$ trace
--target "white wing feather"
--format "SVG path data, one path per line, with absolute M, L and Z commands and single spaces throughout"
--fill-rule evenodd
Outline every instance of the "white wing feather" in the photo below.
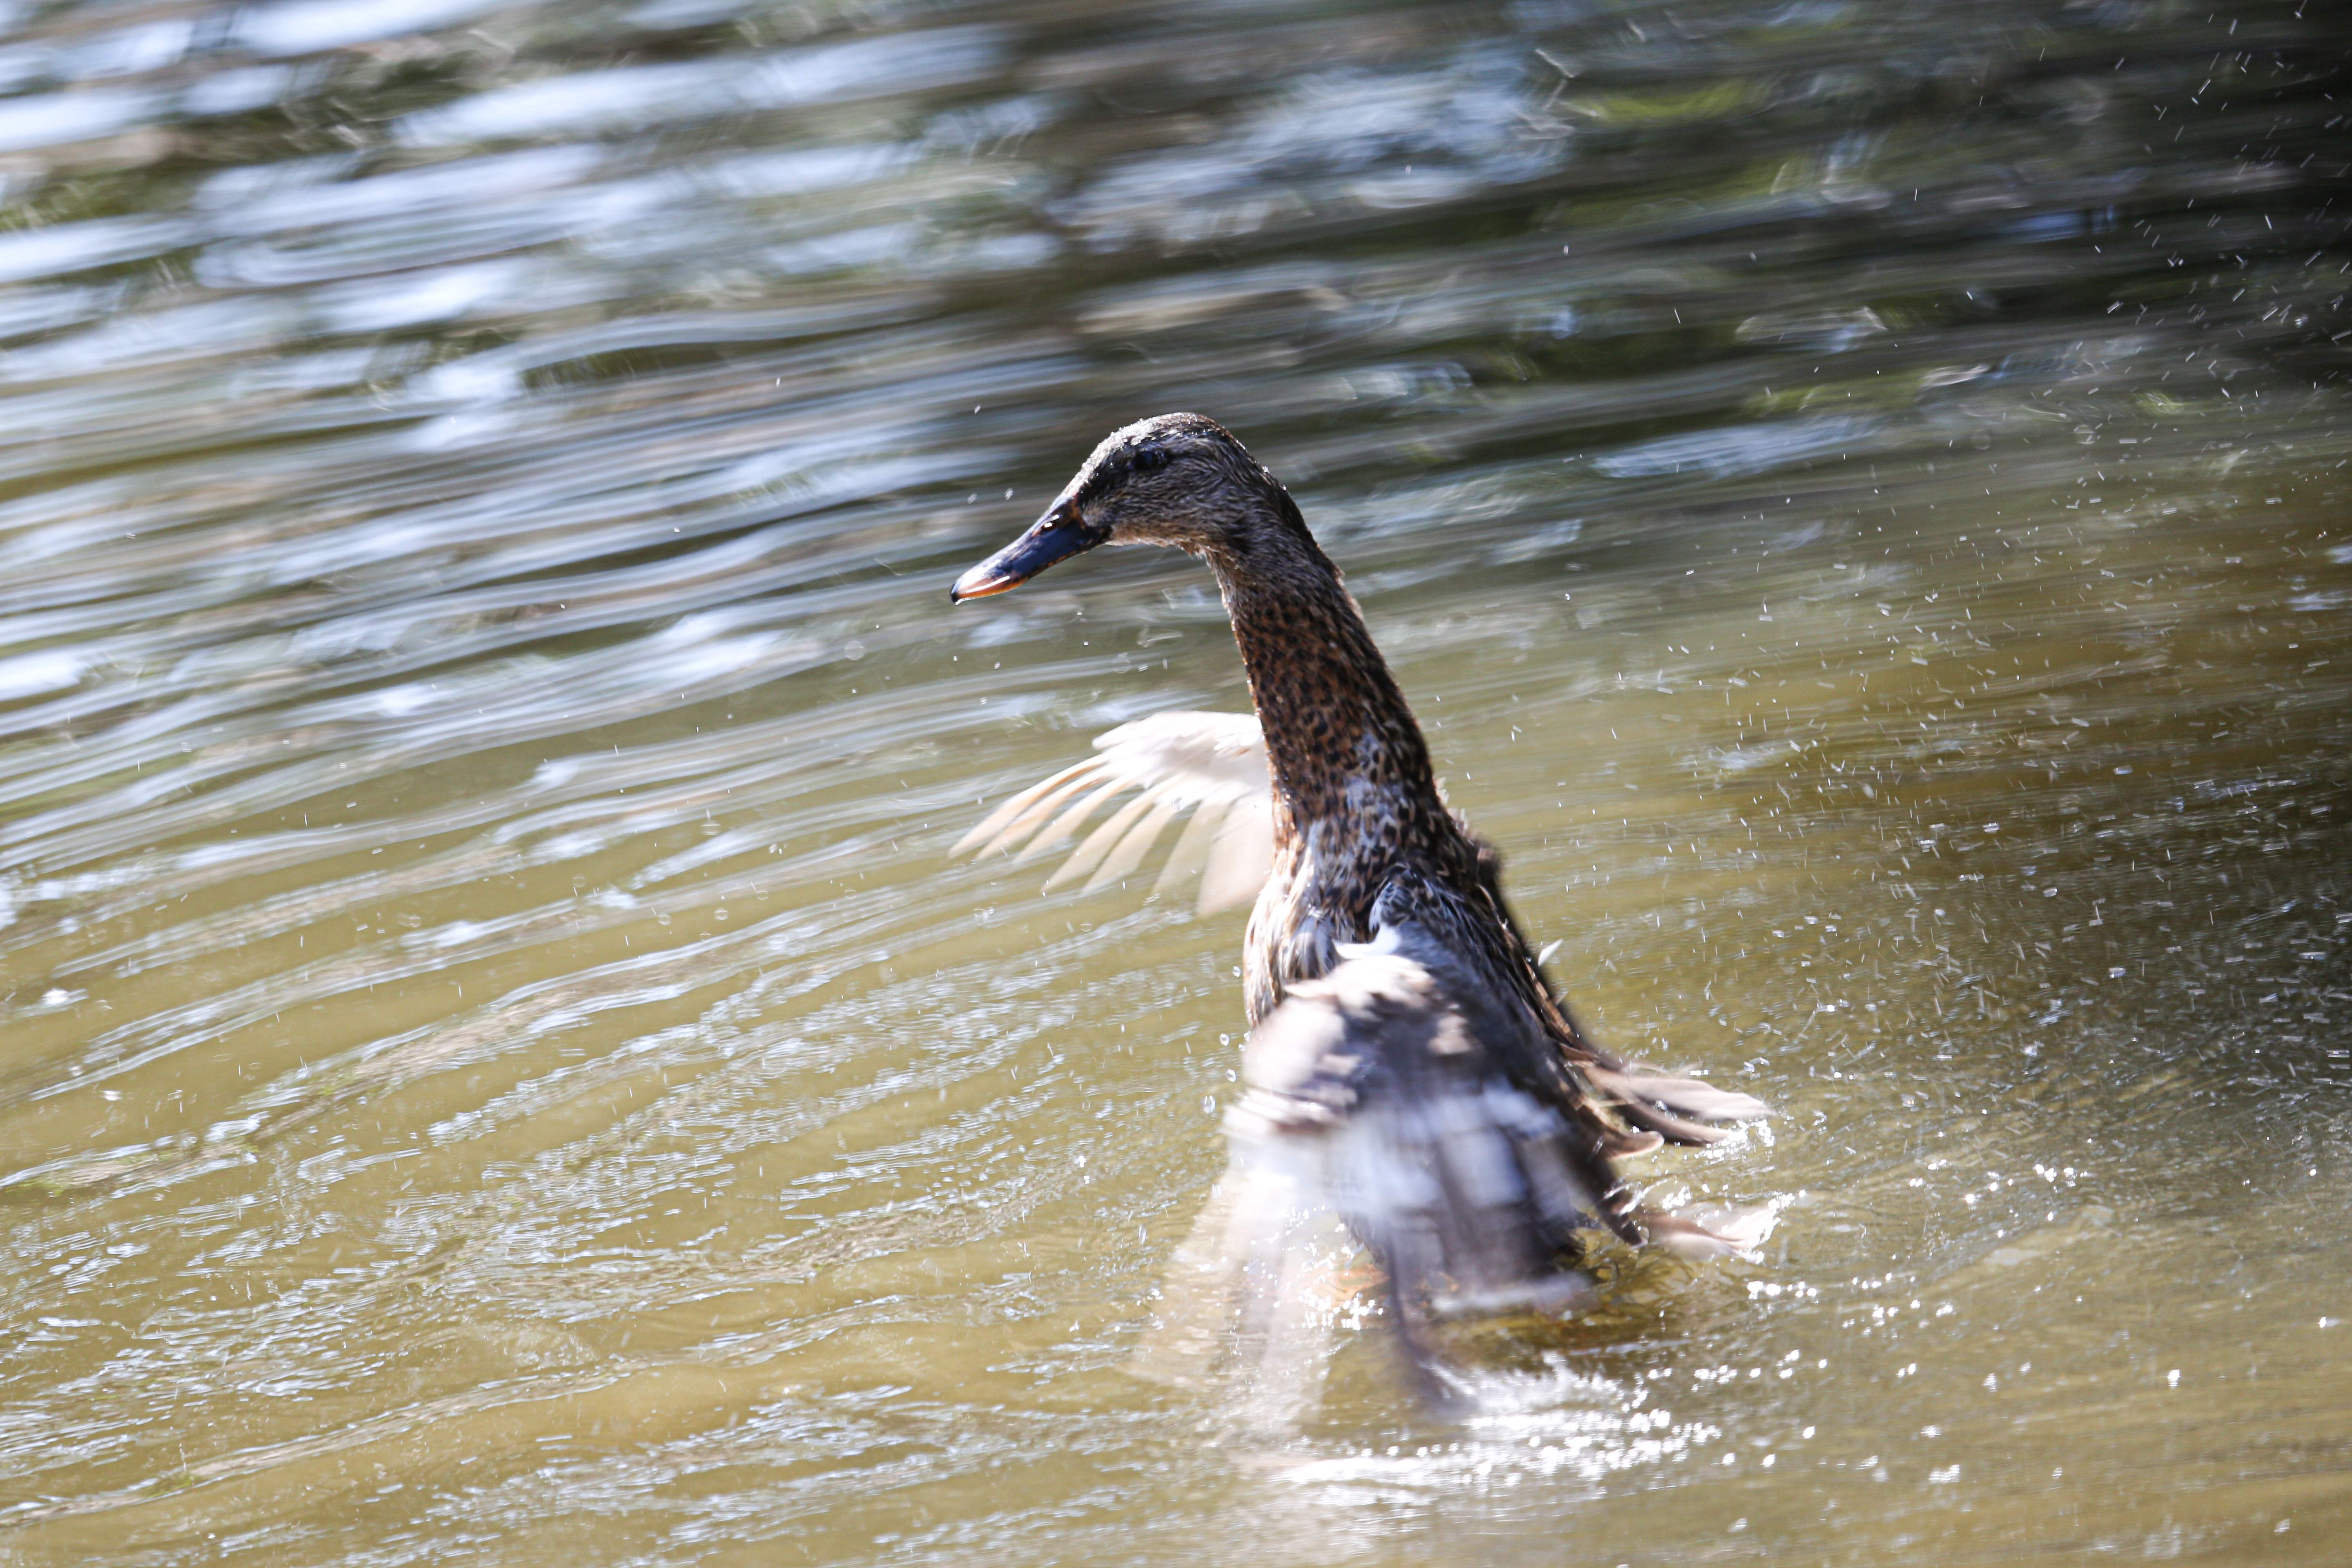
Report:
M 1111 799 L 1129 790 L 1139 792 L 1083 838 L 1045 886 L 1049 889 L 1086 877 L 1088 892 L 1132 874 L 1177 816 L 1193 813 L 1153 889 L 1165 893 L 1197 868 L 1202 876 L 1198 908 L 1203 915 L 1252 900 L 1269 872 L 1272 852 L 1272 797 L 1262 730 L 1253 715 L 1172 710 L 1132 721 L 1095 738 L 1096 754 L 1005 800 L 956 845 L 951 854 L 1011 852 L 1023 863 L 1060 847 Z

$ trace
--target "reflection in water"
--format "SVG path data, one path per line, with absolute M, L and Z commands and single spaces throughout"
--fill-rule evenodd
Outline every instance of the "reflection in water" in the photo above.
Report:
M 0 1543 L 27 1562 L 1199 1560 L 1412 1561 L 1468 1537 L 1496 1561 L 1661 1561 L 2059 1554 L 2326 1563 L 2346 1528 L 2342 1133 L 2352 1112 L 2344 828 L 2352 570 L 2345 513 L 2343 42 L 2321 6 L 1769 4 L 1111 11 L 289 0 L 263 6 L 11 6 L 0 53 L 0 1184 L 10 1291 Z M 1486 1415 L 1450 1426 L 1412 1417 L 1365 1345 L 1342 1340 L 1316 1424 L 1272 1451 L 1213 1445 L 1201 1402 L 1122 1371 L 1218 1162 L 1239 917 L 946 859 L 986 805 L 1142 714 L 1244 700 L 1219 606 L 1185 563 L 1097 556 L 984 621 L 946 614 L 945 582 L 1028 517 L 1103 428 L 1186 405 L 1218 416 L 1290 480 L 1422 711 L 1454 797 L 1507 853 L 1515 901 L 1605 1041 L 1757 1091 L 1782 1113 L 1728 1149 L 1654 1162 L 1655 1200 L 1780 1205 L 1764 1261 L 1694 1272 L 1617 1260 L 1600 1310 L 1549 1336 L 1495 1345 Z

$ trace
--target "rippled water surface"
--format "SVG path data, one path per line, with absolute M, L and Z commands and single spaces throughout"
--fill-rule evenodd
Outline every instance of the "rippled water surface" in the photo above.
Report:
M 0 5 L 0 1561 L 13 1563 L 1982 1563 L 2107 1558 L 2334 1565 L 2352 1528 L 2352 566 L 2344 39 L 2326 5 L 2170 0 L 1528 0 L 1513 5 L 509 4 L 497 0 Z M 1454 799 L 1504 848 L 1519 911 L 1602 1039 L 1765 1096 L 1779 1115 L 1725 1148 L 1642 1162 L 1656 1196 L 1777 1206 L 1760 1257 L 1701 1269 L 1611 1257 L 1602 1308 L 1546 1338 L 1495 1345 L 1470 1418 L 1418 1415 L 1359 1338 L 1292 1440 L 1231 1443 L 1209 1399 L 1126 1370 L 1164 1269 L 1222 1162 L 1241 921 L 1126 886 L 1040 895 L 1041 868 L 947 858 L 982 807 L 1139 713 L 1247 703 L 1214 593 L 1182 558 L 1108 552 L 950 614 L 947 580 L 1028 520 L 1107 428 L 1174 406 L 1220 416 L 1292 484 L 1418 704 Z

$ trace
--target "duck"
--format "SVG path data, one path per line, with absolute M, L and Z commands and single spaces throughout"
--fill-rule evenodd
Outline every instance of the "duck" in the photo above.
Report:
M 1694 1257 L 1752 1246 L 1740 1223 L 1709 1225 L 1644 1205 L 1621 1162 L 1667 1145 L 1708 1145 L 1769 1111 L 1757 1098 L 1625 1060 L 1595 1042 L 1570 1013 L 1504 896 L 1500 857 L 1445 801 L 1421 727 L 1355 602 L 1286 487 L 1226 427 L 1197 413 L 1166 413 L 1105 437 L 1034 524 L 953 582 L 957 605 L 1011 592 L 1048 569 L 1106 544 L 1171 547 L 1200 559 L 1217 583 L 1246 676 L 1255 714 L 1160 713 L 1108 733 L 1091 757 L 1004 801 L 957 848 L 1054 848 L 1120 791 L 1139 792 L 1080 846 L 1056 880 L 1126 877 L 1176 814 L 1195 812 L 1161 881 L 1202 861 L 1204 910 L 1254 897 L 1243 943 L 1243 1091 L 1224 1116 L 1229 1168 L 1186 1249 L 1190 1266 L 1265 1299 L 1295 1286 L 1274 1259 L 1310 1210 L 1337 1215 L 1384 1279 L 1384 1307 L 1419 1366 L 1432 1363 L 1436 1329 L 1454 1318 L 1571 1311 L 1593 1298 L 1584 1244 L 1600 1235 Z M 1262 1322 L 1285 1308 L 1268 1298 L 1254 1308 Z

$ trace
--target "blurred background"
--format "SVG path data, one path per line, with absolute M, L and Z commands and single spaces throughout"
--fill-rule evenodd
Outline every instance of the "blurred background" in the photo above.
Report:
M 6 2 L 0 29 L 0 1562 L 35 1563 L 1426 1563 L 2340 1562 L 2352 1510 L 2345 1209 L 2352 1193 L 2352 535 L 2347 519 L 2352 85 L 2337 8 L 2292 0 L 1528 0 L 1492 5 L 400 0 Z M 948 580 L 1027 521 L 1109 427 L 1179 406 L 1223 419 L 1292 485 L 1422 711 L 1452 796 L 1504 850 L 1520 913 L 1601 1039 L 1763 1095 L 1780 1115 L 1729 1147 L 1643 1163 L 1655 1196 L 1771 1204 L 1781 1223 L 1761 1259 L 1696 1271 L 1611 1255 L 1600 1311 L 1496 1349 L 1483 1415 L 1448 1426 L 1414 1414 L 1364 1342 L 1341 1347 L 1323 1408 L 1288 1446 L 1224 1446 L 1202 1398 L 1122 1371 L 1167 1260 L 1221 1163 L 1241 922 L 1128 887 L 1039 896 L 1042 868 L 944 859 L 982 808 L 1134 715 L 1248 700 L 1210 583 L 1181 557 L 1109 552 L 950 615 Z

